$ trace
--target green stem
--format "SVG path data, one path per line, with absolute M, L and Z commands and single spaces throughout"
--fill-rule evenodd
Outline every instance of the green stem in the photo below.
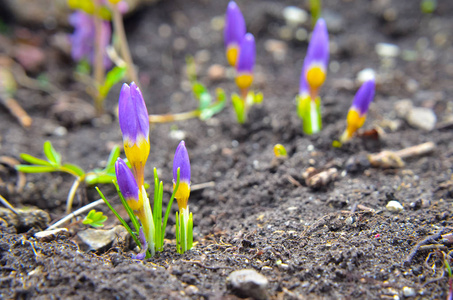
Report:
M 134 81 L 138 86 L 139 84 L 138 77 L 133 63 L 128 44 L 121 14 L 116 4 L 112 4 L 111 7 L 113 14 L 113 23 L 114 27 L 119 39 L 120 43 L 120 50 L 122 57 L 126 63 L 127 67 L 127 72 L 130 80 Z
M 103 83 L 105 75 L 105 71 L 103 63 L 104 55 L 104 50 L 101 46 L 102 34 L 102 21 L 99 16 L 100 5 L 99 0 L 95 0 L 94 3 L 95 8 L 95 12 L 93 16 L 94 20 L 95 28 L 95 37 L 94 50 L 95 54 L 94 67 L 94 77 L 97 89 L 97 93 L 95 99 L 94 97 L 96 111 L 99 116 L 103 113 L 103 97 L 100 95 L 99 88 Z
M 162 245 L 165 237 L 165 231 L 167 223 L 168 218 L 170 213 L 172 204 L 174 200 L 175 195 L 179 187 L 180 181 L 180 168 L 178 168 L 177 171 L 177 181 L 173 190 L 173 192 L 166 209 L 166 212 L 164 218 L 161 237 L 161 241 Z M 177 226 L 176 229 L 178 228 Z

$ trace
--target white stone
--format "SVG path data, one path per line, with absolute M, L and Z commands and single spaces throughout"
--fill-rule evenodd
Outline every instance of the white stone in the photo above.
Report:
M 395 200 L 391 200 L 393 201 L 389 201 L 387 205 L 386 204 L 386 209 L 391 212 L 396 213 L 398 213 L 404 210 L 404 208 L 401 204 L 401 203 Z
M 367 68 L 362 70 L 357 74 L 357 82 L 361 84 L 367 81 L 371 80 L 375 80 L 376 76 L 376 72 L 372 69 L 371 68 Z
M 285 20 L 288 24 L 289 25 L 296 27 L 306 22 L 308 18 L 308 15 L 306 11 L 300 8 L 293 6 L 288 6 L 283 9 L 283 16 Z
M 375 50 L 378 55 L 382 57 L 396 57 L 399 55 L 400 51 L 399 47 L 397 45 L 386 43 L 379 43 L 375 45 Z
M 403 292 L 404 297 L 412 297 L 416 296 L 416 292 L 414 288 L 405 286 L 402 290 Z

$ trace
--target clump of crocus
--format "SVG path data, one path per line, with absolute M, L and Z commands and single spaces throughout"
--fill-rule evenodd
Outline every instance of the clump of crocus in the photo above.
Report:
M 249 108 L 255 104 L 262 102 L 262 94 L 249 91 L 254 79 L 253 72 L 256 54 L 255 39 L 252 33 L 246 33 L 245 21 L 239 8 L 234 1 L 230 1 L 227 9 L 224 36 L 226 51 L 226 56 L 228 61 L 231 66 L 235 67 L 236 71 L 236 77 L 235 81 L 240 91 L 240 95 L 236 94 L 232 94 L 232 103 L 239 123 L 245 123 Z
M 365 122 L 368 109 L 370 104 L 374 97 L 375 91 L 375 80 L 369 80 L 364 82 L 357 92 L 355 96 L 352 104 L 348 112 L 347 119 L 347 126 L 345 131 L 341 137 L 339 141 L 343 143 L 350 140 L 359 128 L 361 128 Z
M 320 132 L 322 125 L 320 103 L 319 90 L 325 80 L 328 66 L 329 56 L 329 39 L 326 25 L 324 19 L 319 19 L 314 28 L 302 69 L 300 81 L 300 87 L 299 94 L 296 98 L 298 114 L 303 123 L 303 131 L 309 135 Z
M 234 1 L 230 1 L 227 8 L 225 23 L 224 33 L 224 37 L 226 52 L 226 57 L 230 65 L 234 67 L 236 66 L 241 42 L 246 32 L 246 27 L 244 18 L 238 6 Z
M 162 214 L 163 184 L 158 178 L 156 169 L 154 167 L 154 180 L 155 184 L 153 210 L 144 186 L 144 169 L 150 151 L 149 138 L 149 125 L 147 108 L 140 90 L 133 81 L 130 85 L 123 84 L 119 99 L 118 112 L 120 126 L 123 136 L 125 154 L 132 169 L 119 157 L 115 165 L 115 170 L 117 182 L 117 189 L 121 200 L 135 228 L 134 233 L 108 202 L 98 188 L 99 193 L 111 210 L 134 238 L 137 244 L 141 245 L 142 251 L 136 258 L 143 258 L 147 248 L 148 252 L 147 256 L 153 256 L 156 251 L 162 251 L 167 221 L 175 194 L 179 191 L 180 169 L 177 169 L 174 181 L 175 186 L 163 219 Z M 190 190 L 190 166 L 189 168 L 189 182 L 182 185 L 182 195 L 187 193 L 185 202 L 187 207 L 188 194 Z M 187 167 L 183 163 L 181 167 L 183 175 L 187 177 Z M 140 219 L 141 225 L 136 221 L 136 215 Z
M 175 197 L 177 200 L 179 210 L 176 214 L 176 229 L 177 251 L 182 254 L 186 251 L 191 249 L 193 244 L 193 220 L 192 213 L 189 212 L 188 199 L 190 195 L 190 180 L 191 174 L 189 157 L 184 141 L 181 141 L 176 150 L 173 163 L 173 178 L 174 188 L 176 188 L 177 176 L 179 172 L 180 178 L 179 187 L 176 192 Z

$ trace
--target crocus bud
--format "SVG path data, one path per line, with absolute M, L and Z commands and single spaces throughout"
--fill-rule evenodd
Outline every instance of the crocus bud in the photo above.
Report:
M 123 138 L 124 149 L 126 156 L 132 167 L 133 172 L 139 186 L 142 186 L 144 182 L 144 167 L 148 157 L 150 149 L 149 138 L 149 119 L 147 109 L 142 95 L 139 89 L 133 81 L 130 85 L 124 84 L 121 90 L 119 100 L 119 109 L 118 114 L 120 126 L 122 132 Z
M 71 54 L 74 60 L 79 61 L 83 59 L 88 59 L 93 66 L 94 62 L 95 56 L 94 50 L 95 36 L 96 35 L 95 31 L 94 16 L 81 11 L 78 11 L 70 15 L 69 19 L 69 23 L 74 27 L 74 31 L 72 35 L 70 35 L 71 49 Z M 100 46 L 103 50 L 103 63 L 105 68 L 111 68 L 112 63 L 107 54 L 106 50 L 111 38 L 111 32 L 110 23 L 107 21 L 101 21 L 101 35 Z
M 320 17 L 315 26 L 308 47 L 307 54 L 304 60 L 300 83 L 300 95 L 304 92 L 304 88 L 308 86 L 309 93 L 313 101 L 318 95 L 319 89 L 325 81 L 329 58 L 329 40 L 327 28 L 325 21 Z
M 175 188 L 177 180 L 177 172 L 179 167 L 180 173 L 180 181 L 178 189 L 174 197 L 177 199 L 179 209 L 181 210 L 187 208 L 188 199 L 190 194 L 190 176 L 191 178 L 190 163 L 188 153 L 184 141 L 181 141 L 176 150 L 173 163 L 173 183 Z
M 251 33 L 247 33 L 243 38 L 240 45 L 240 49 L 238 61 L 236 67 L 237 70 L 236 81 L 237 86 L 242 90 L 247 90 L 251 85 L 253 81 L 253 70 L 255 63 L 256 50 L 255 49 L 255 41 L 254 37 Z
M 143 199 L 140 195 L 140 192 L 136 181 L 131 171 L 125 162 L 120 158 L 118 158 L 115 164 L 115 171 L 118 185 L 121 192 L 128 204 L 132 210 L 139 210 L 143 205 Z
M 234 1 L 230 1 L 228 5 L 225 19 L 224 38 L 225 45 L 226 49 L 226 56 L 229 64 L 234 67 L 236 65 L 241 42 L 246 32 L 246 27 L 245 23 L 244 18 L 238 6 Z
M 350 139 L 358 129 L 362 127 L 366 119 L 366 115 L 370 104 L 374 97 L 375 91 L 375 80 L 370 80 L 365 82 L 364 82 L 357 92 L 355 96 L 351 107 L 348 112 L 347 119 L 347 126 L 346 130 L 342 136 L 340 141 L 344 142 Z

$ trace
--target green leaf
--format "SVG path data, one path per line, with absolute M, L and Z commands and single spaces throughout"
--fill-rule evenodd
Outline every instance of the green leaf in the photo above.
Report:
M 97 212 L 95 209 L 91 210 L 82 222 L 83 224 L 90 225 L 96 228 L 102 227 L 105 225 L 103 224 L 107 219 L 108 217 L 102 214 L 104 213 L 100 212 Z
M 32 165 L 34 166 L 26 165 L 18 165 L 15 167 L 17 171 L 25 173 L 36 173 L 55 172 L 59 170 L 56 167 L 52 166 L 38 166 Z
M 117 160 L 120 155 L 120 147 L 118 146 L 114 146 L 110 153 L 105 170 L 109 170 L 110 168 L 114 167 L 115 164 Z
M 106 78 L 103 85 L 100 87 L 99 92 L 102 98 L 105 98 L 112 87 L 117 83 L 123 79 L 126 73 L 126 66 L 116 66 L 111 70 L 107 73 Z
M 46 141 L 44 144 L 43 149 L 44 147 L 44 153 L 47 158 L 52 165 L 55 165 L 60 166 L 61 164 L 61 156 L 52 146 L 50 141 Z
M 62 165 L 64 166 L 63 167 L 72 171 L 77 175 L 79 176 L 83 176 L 85 173 L 83 169 L 82 169 L 78 166 L 73 164 L 67 163 Z
M 195 82 L 192 87 L 194 95 L 199 102 L 199 109 L 202 110 L 208 107 L 210 104 L 212 100 L 211 96 L 208 91 L 201 83 L 197 82 Z
M 51 166 L 51 162 L 50 164 L 49 162 L 32 156 L 28 154 L 23 153 L 19 155 L 23 160 L 31 164 L 45 166 Z
M 223 90 L 219 88 L 218 88 L 216 92 L 217 96 L 217 101 L 208 107 L 200 111 L 200 119 L 202 120 L 206 120 L 223 110 L 226 104 L 226 96 Z
M 233 107 L 235 111 L 237 117 L 238 123 L 242 124 L 245 123 L 246 116 L 245 115 L 245 104 L 238 94 L 232 94 L 232 101 Z

